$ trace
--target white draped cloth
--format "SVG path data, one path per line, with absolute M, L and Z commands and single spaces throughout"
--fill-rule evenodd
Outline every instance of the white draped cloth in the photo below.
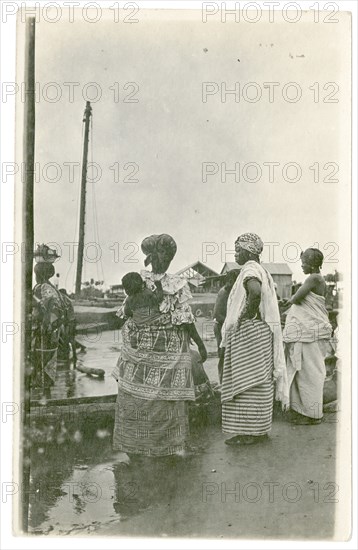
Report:
M 247 295 L 244 284 L 245 280 L 254 277 L 261 283 L 261 300 L 259 308 L 262 321 L 266 322 L 269 326 L 273 334 L 274 369 L 273 373 L 276 384 L 276 390 L 275 399 L 282 402 L 283 407 L 288 407 L 289 403 L 289 392 L 281 326 L 279 309 L 273 281 L 272 277 L 262 265 L 255 261 L 251 260 L 245 263 L 232 289 L 228 299 L 227 310 L 227 315 L 222 330 L 222 338 L 221 347 L 226 347 L 226 343 L 231 332 L 236 330 L 238 321 L 246 305 Z
M 325 358 L 329 348 L 329 342 L 332 332 L 332 327 L 330 323 L 325 305 L 325 298 L 310 291 L 298 304 L 292 305 L 287 315 L 283 336 L 286 347 L 286 353 L 288 380 L 290 391 L 291 408 L 297 412 L 306 416 L 319 419 L 323 416 L 323 388 L 326 375 Z
M 299 342 L 304 343 L 311 343 L 320 340 L 331 338 L 332 327 L 329 321 L 328 314 L 325 305 L 325 298 L 310 291 L 298 304 L 292 305 L 287 315 L 283 335 L 285 343 Z

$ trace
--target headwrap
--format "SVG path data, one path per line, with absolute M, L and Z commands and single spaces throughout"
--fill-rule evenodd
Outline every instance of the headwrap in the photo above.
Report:
M 152 235 L 147 237 L 142 241 L 141 246 L 142 251 L 146 256 L 144 263 L 145 266 L 147 266 L 151 263 L 152 257 L 152 252 L 165 252 L 170 262 L 175 255 L 177 250 L 177 246 L 175 241 L 170 235 L 166 234 L 161 234 L 159 235 Z
M 55 269 L 52 263 L 46 262 L 42 262 L 40 263 L 36 263 L 34 267 L 34 272 L 36 276 L 39 276 L 46 280 L 50 279 L 55 273 Z
M 256 255 L 261 255 L 263 248 L 263 243 L 261 239 L 257 234 L 253 233 L 244 233 L 238 237 L 235 243 L 235 250 L 237 253 L 240 248 L 248 251 Z

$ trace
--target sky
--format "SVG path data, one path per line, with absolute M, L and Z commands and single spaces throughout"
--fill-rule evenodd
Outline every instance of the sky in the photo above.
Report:
M 107 286 L 119 282 L 125 272 L 142 270 L 144 257 L 140 250 L 142 238 L 154 233 L 170 233 L 175 239 L 179 250 L 168 271 L 174 272 L 199 259 L 215 270 L 220 271 L 224 261 L 233 261 L 234 240 L 245 231 L 258 233 L 266 244 L 262 261 L 288 262 L 297 281 L 303 280 L 298 251 L 309 246 L 318 246 L 326 256 L 323 273 L 344 269 L 349 236 L 350 164 L 350 132 L 349 30 L 347 17 L 336 25 L 316 25 L 304 18 L 297 24 L 260 22 L 256 24 L 213 21 L 202 23 L 201 14 L 154 16 L 142 11 L 136 15 L 140 22 L 134 24 L 114 23 L 112 15 L 92 25 L 79 18 L 73 24 L 63 20 L 53 25 L 41 19 L 36 30 L 36 78 L 39 94 L 36 109 L 36 157 L 38 177 L 35 186 L 35 242 L 54 243 L 62 258 L 55 263 L 61 285 L 73 291 L 76 256 L 72 257 L 73 243 L 78 241 L 78 205 L 83 135 L 82 119 L 86 99 L 92 100 L 89 159 L 101 167 L 100 180 L 87 186 L 86 243 L 83 280 L 104 278 Z M 273 83 L 274 96 L 270 102 L 267 83 Z M 72 178 L 68 163 L 76 163 Z M 302 95 L 296 102 L 290 101 L 299 91 Z M 300 171 L 299 181 L 294 182 L 296 170 Z M 224 93 L 236 88 L 238 94 Z M 203 89 L 212 94 L 203 98 Z M 224 173 L 236 168 L 236 174 Z

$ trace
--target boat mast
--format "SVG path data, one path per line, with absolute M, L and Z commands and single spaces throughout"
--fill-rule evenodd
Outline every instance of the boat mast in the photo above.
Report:
M 81 185 L 80 206 L 79 234 L 78 249 L 77 265 L 75 289 L 75 295 L 79 298 L 81 290 L 84 245 L 85 229 L 85 218 L 86 196 L 87 165 L 88 152 L 89 132 L 90 120 L 92 109 L 89 101 L 87 101 L 84 116 L 85 127 L 84 138 Z
M 26 533 L 28 528 L 30 470 L 30 454 L 28 446 L 24 445 L 29 426 L 30 412 L 31 368 L 31 343 L 32 334 L 31 330 L 32 308 L 32 280 L 34 233 L 33 211 L 34 199 L 34 168 L 35 146 L 35 17 L 30 17 L 26 19 L 25 44 L 25 82 L 27 91 L 25 99 L 24 112 L 24 138 L 23 147 L 26 169 L 26 175 L 23 187 L 23 241 L 25 245 L 25 262 L 21 264 L 22 276 L 22 295 L 25 299 L 22 309 L 22 324 L 26 329 L 22 340 L 21 367 L 22 378 L 21 383 L 21 400 L 24 400 L 23 421 L 20 440 L 22 440 L 20 455 L 22 469 L 21 500 L 22 505 L 21 524 L 22 530 Z

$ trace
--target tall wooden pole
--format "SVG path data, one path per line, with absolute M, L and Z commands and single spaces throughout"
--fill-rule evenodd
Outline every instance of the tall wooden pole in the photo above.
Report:
M 79 236 L 77 266 L 75 289 L 75 293 L 77 297 L 80 295 L 81 290 L 83 259 L 84 246 L 85 228 L 85 217 L 86 195 L 87 166 L 88 150 L 89 134 L 90 118 L 92 110 L 89 100 L 87 101 L 84 116 L 85 127 L 82 168 L 81 186 L 80 205 Z
M 35 17 L 29 17 L 26 22 L 25 49 L 25 84 L 26 90 L 24 104 L 24 143 L 25 177 L 23 183 L 23 241 L 25 249 L 25 256 L 22 265 L 22 294 L 26 300 L 22 312 L 22 326 L 26 328 L 22 344 L 21 364 L 22 370 L 23 423 L 21 431 L 21 449 L 22 485 L 21 491 L 22 513 L 22 528 L 24 532 L 28 532 L 29 493 L 30 473 L 30 464 L 29 447 L 26 443 L 27 429 L 29 423 L 31 380 L 31 353 L 32 279 L 34 237 L 33 210 L 34 167 L 35 143 Z

